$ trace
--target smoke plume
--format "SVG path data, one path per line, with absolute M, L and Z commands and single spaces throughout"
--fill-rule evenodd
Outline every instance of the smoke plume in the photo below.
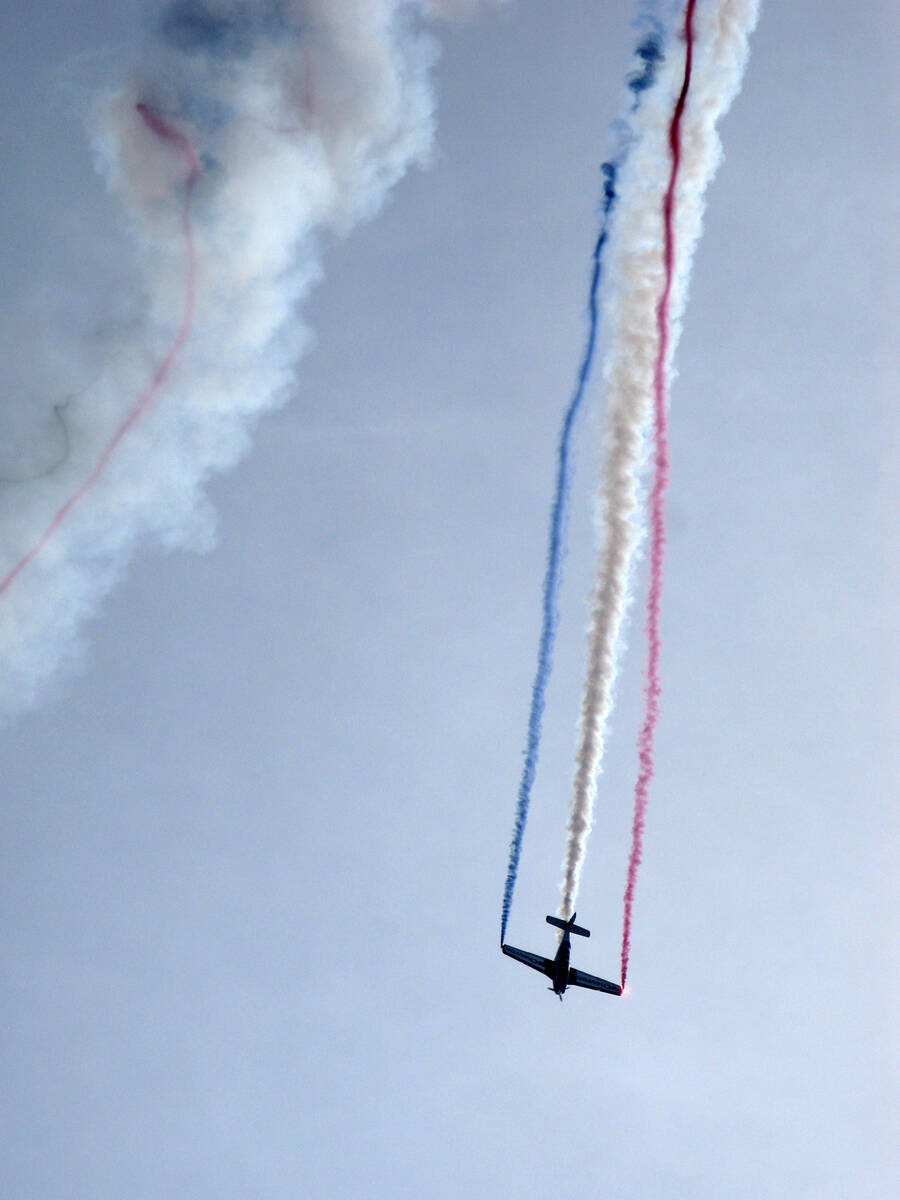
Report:
M 685 46 L 670 45 L 656 85 L 646 96 L 636 120 L 639 140 L 619 176 L 619 201 L 610 235 L 604 317 L 610 338 L 604 369 L 608 398 L 607 451 L 601 486 L 603 538 L 594 603 L 560 910 L 566 918 L 573 910 L 589 835 L 615 681 L 634 556 L 642 528 L 637 516 L 639 477 L 645 458 L 660 340 L 656 312 L 666 285 L 663 200 L 671 174 L 669 136 L 675 100 L 685 77 Z M 681 126 L 680 165 L 674 199 L 674 268 L 668 299 L 668 337 L 661 366 L 667 379 L 678 338 L 692 259 L 701 228 L 705 191 L 722 158 L 716 123 L 727 110 L 739 88 L 758 11 L 758 0 L 700 0 L 696 7 L 693 75 Z
M 126 316 L 110 314 L 110 333 L 72 347 L 64 329 L 43 357 L 56 363 L 56 381 L 71 364 L 74 391 L 35 399 L 40 387 L 13 389 L 0 406 L 4 443 L 0 477 L 0 712 L 11 714 L 33 705 L 50 679 L 81 653 L 82 628 L 142 542 L 201 548 L 210 545 L 213 524 L 203 484 L 245 454 L 259 414 L 285 402 L 293 390 L 295 366 L 308 337 L 297 309 L 319 276 L 321 243 L 377 213 L 391 187 L 413 163 L 426 162 L 434 135 L 434 100 L 428 77 L 436 55 L 426 18 L 462 14 L 472 6 L 464 0 L 175 0 L 163 10 L 136 66 L 106 83 L 90 107 L 89 135 L 98 169 L 125 213 L 142 282 Z

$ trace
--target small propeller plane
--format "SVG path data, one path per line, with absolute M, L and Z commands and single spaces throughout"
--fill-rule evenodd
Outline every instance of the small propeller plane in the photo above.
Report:
M 573 985 L 621 996 L 622 990 L 619 985 L 578 970 L 569 966 L 570 952 L 570 934 L 590 937 L 590 931 L 575 924 L 575 912 L 568 921 L 548 915 L 546 922 L 564 931 L 555 958 L 551 959 L 505 944 L 500 945 L 503 953 L 546 975 L 552 981 L 550 990 L 556 993 L 561 1001 L 567 986 Z

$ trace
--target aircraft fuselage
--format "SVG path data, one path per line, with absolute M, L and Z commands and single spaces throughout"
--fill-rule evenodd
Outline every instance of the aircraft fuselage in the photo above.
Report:
M 563 936 L 554 960 L 553 987 L 554 992 L 561 997 L 568 985 L 570 954 L 571 949 L 569 932 L 565 932 Z
M 568 987 L 572 985 L 621 996 L 622 986 L 570 967 L 570 933 L 590 937 L 590 931 L 575 924 L 575 914 L 566 920 L 549 915 L 545 918 L 547 922 L 563 931 L 555 957 L 550 958 L 501 942 L 502 953 L 537 971 L 551 980 L 551 989 L 561 1000 Z

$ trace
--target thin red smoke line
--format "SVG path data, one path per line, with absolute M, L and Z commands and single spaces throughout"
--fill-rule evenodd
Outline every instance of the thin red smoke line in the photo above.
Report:
M 635 788 L 632 838 L 625 889 L 621 957 L 621 979 L 623 990 L 626 984 L 630 953 L 633 904 L 638 870 L 641 862 L 649 789 L 654 773 L 654 738 L 659 715 L 661 641 L 660 618 L 666 541 L 664 499 L 670 472 L 668 441 L 668 382 L 667 363 L 670 341 L 670 306 L 675 264 L 675 239 L 674 222 L 675 194 L 681 159 L 681 125 L 691 79 L 694 32 L 693 21 L 696 0 L 688 0 L 685 12 L 684 34 L 686 49 L 684 76 L 669 128 L 671 170 L 663 204 L 664 232 L 664 286 L 657 308 L 658 348 L 654 372 L 655 477 L 649 504 L 651 533 L 650 578 L 647 611 L 648 654 L 645 696 L 645 718 L 638 740 L 640 770 Z
M 190 335 L 194 317 L 196 297 L 196 257 L 190 209 L 191 197 L 200 173 L 200 162 L 188 138 L 145 104 L 141 101 L 134 106 L 146 124 L 156 135 L 174 145 L 184 157 L 189 167 L 182 217 L 182 225 L 187 257 L 185 309 L 180 329 L 166 357 L 157 368 L 145 390 L 141 393 L 106 445 L 88 478 L 64 503 L 36 543 L 0 581 L 0 598 L 4 595 L 21 573 L 32 563 L 58 531 L 72 511 L 98 482 L 119 444 L 154 404 L 167 381 Z

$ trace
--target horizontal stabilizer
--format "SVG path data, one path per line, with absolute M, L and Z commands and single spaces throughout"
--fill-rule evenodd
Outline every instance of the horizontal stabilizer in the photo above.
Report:
M 568 930 L 572 933 L 586 937 L 590 937 L 590 931 L 586 929 L 562 920 L 562 919 L 548 915 L 546 918 L 547 923 L 563 930 Z

